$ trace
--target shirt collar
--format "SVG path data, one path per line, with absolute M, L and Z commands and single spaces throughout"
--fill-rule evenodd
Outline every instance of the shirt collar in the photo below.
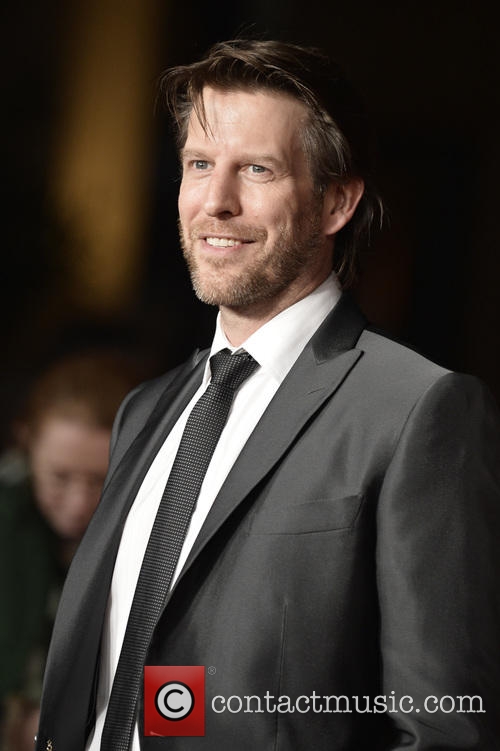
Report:
M 309 340 L 340 298 L 341 290 L 336 275 L 332 273 L 322 284 L 305 297 L 284 310 L 262 326 L 237 348 L 230 345 L 223 331 L 219 313 L 217 317 L 215 333 L 210 353 L 210 357 L 226 347 L 233 352 L 243 348 L 257 361 L 264 370 L 280 384 Z M 208 381 L 209 377 L 208 362 L 203 380 Z

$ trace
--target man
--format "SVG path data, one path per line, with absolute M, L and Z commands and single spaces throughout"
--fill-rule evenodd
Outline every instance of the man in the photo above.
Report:
M 378 208 L 365 156 L 361 117 L 349 88 L 318 53 L 281 43 L 238 41 L 217 45 L 202 62 L 172 70 L 165 79 L 166 93 L 177 121 L 183 174 L 179 199 L 182 244 L 197 296 L 221 309 L 210 353 L 196 353 L 187 364 L 133 393 L 123 405 L 115 423 L 111 464 L 103 497 L 68 577 L 49 658 L 37 750 L 158 749 L 263 750 L 498 749 L 499 664 L 498 637 L 499 432 L 494 405 L 476 379 L 450 373 L 368 328 L 364 318 L 336 281 L 351 274 L 357 248 Z M 138 675 L 143 666 L 207 666 L 205 736 L 144 736 L 144 701 Z M 240 357 L 253 372 L 236 388 L 232 405 L 188 513 L 177 496 L 188 495 L 214 421 L 206 413 L 187 462 L 179 457 L 200 405 L 219 387 L 218 363 Z M 165 545 L 171 574 L 157 576 L 155 559 L 177 516 L 187 515 L 187 534 Z M 172 501 L 169 492 L 181 462 L 185 469 Z M 169 524 L 157 525 L 165 507 Z M 150 578 L 164 583 L 148 590 Z

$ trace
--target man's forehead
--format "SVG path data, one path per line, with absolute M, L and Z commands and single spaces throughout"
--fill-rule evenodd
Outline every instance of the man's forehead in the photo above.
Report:
M 292 140 L 299 136 L 309 114 L 306 105 L 289 94 L 261 87 L 257 88 L 239 87 L 227 89 L 205 86 L 199 96 L 193 102 L 193 106 L 189 117 L 187 133 L 188 138 L 198 138 L 216 140 L 221 133 L 226 135 L 244 131 L 248 137 L 257 136 L 261 131 L 265 131 L 270 140 L 275 136 Z

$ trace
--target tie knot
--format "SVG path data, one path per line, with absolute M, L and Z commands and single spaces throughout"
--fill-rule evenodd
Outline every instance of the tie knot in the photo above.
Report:
M 258 366 L 258 364 L 252 356 L 244 351 L 233 354 L 226 348 L 214 355 L 210 358 L 211 378 L 211 383 L 228 388 L 234 391 L 251 375 Z

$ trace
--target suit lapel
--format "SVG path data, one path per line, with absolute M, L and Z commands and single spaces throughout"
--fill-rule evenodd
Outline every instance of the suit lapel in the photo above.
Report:
M 210 511 L 177 582 L 176 587 L 181 581 L 182 577 L 208 542 L 231 514 L 280 459 L 306 424 L 339 387 L 362 355 L 362 351 L 354 347 L 367 321 L 348 296 L 344 295 L 307 345 L 281 385 L 243 449 L 222 487 Z

